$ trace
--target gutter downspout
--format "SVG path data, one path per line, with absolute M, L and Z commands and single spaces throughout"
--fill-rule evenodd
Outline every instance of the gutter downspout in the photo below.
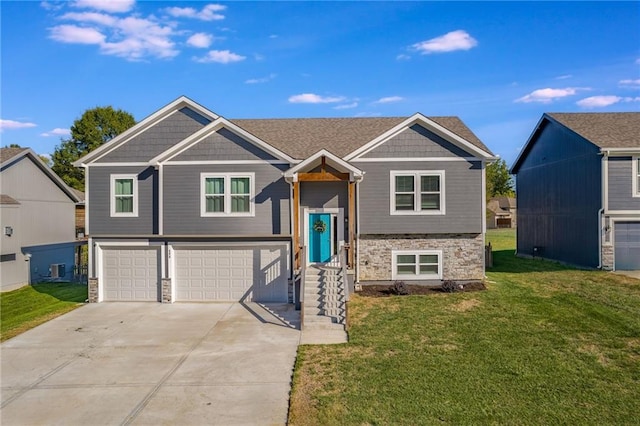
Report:
M 605 193 L 608 179 L 607 178 L 608 169 L 607 164 L 609 151 L 601 151 L 602 156 L 601 161 L 601 207 L 598 211 L 598 264 L 597 269 L 602 269 L 603 232 L 603 216 L 606 209 L 606 203 L 608 202 L 608 198 Z
M 355 290 L 356 285 L 359 285 L 359 264 L 360 266 L 359 257 L 360 251 L 359 247 L 360 241 L 360 208 L 359 185 L 362 179 L 356 181 L 355 189 L 356 191 L 356 227 L 355 248 L 356 252 L 354 269 L 355 267 L 354 290 Z

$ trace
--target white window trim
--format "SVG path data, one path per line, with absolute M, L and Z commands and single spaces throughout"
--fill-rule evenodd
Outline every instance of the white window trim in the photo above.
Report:
M 433 280 L 435 279 L 442 280 L 443 274 L 443 254 L 442 250 L 392 250 L 392 280 Z M 397 255 L 415 255 L 417 261 L 416 268 L 419 268 L 419 262 L 418 260 L 420 255 L 438 255 L 438 274 L 419 274 L 412 275 L 398 274 L 397 269 Z
M 111 217 L 138 217 L 138 200 L 139 196 L 138 191 L 138 181 L 137 174 L 112 174 L 110 184 L 110 213 Z M 121 212 L 116 212 L 115 191 L 115 181 L 122 179 L 132 179 L 133 183 L 133 211 L 125 213 Z
M 255 173 L 229 172 L 231 173 L 201 173 L 200 185 L 201 187 L 200 195 L 201 213 L 201 217 L 251 217 L 255 216 Z M 242 177 L 249 178 L 250 182 L 249 205 L 249 212 L 231 212 L 231 178 L 235 178 L 238 177 Z M 206 212 L 205 181 L 208 178 L 224 178 L 224 212 Z
M 632 197 L 640 197 L 640 186 L 638 182 L 640 179 L 640 156 L 633 156 L 632 159 Z
M 417 171 L 413 170 L 392 170 L 390 173 L 390 215 L 446 215 L 445 200 L 445 170 L 421 170 Z M 439 176 L 440 180 L 440 210 L 420 210 L 421 203 L 420 196 L 421 192 L 419 176 Z M 396 210 L 395 183 L 396 176 L 408 176 L 411 175 L 414 177 L 414 210 Z

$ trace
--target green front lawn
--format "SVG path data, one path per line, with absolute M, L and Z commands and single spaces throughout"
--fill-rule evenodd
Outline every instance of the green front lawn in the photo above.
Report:
M 87 286 L 82 284 L 66 283 L 43 283 L 23 287 L 13 291 L 0 294 L 0 323 L 1 341 L 6 340 L 76 308 L 82 305 L 87 298 Z
M 344 345 L 328 346 L 300 346 L 296 363 L 289 421 L 293 424 L 487 424 L 637 424 L 640 410 L 640 281 L 604 272 L 575 270 L 552 262 L 520 259 L 513 256 L 514 234 L 512 230 L 495 230 L 488 236 L 494 248 L 494 267 L 488 272 L 487 291 L 423 296 L 398 296 L 387 298 L 367 298 L 355 295 L 350 303 L 350 342 Z

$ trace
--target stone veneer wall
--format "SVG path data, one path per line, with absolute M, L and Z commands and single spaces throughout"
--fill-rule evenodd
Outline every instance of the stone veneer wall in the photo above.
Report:
M 484 250 L 482 234 L 388 234 L 384 235 L 361 235 L 359 241 L 359 281 L 392 281 L 392 250 L 442 250 L 443 256 L 443 280 L 480 280 L 484 278 Z
M 602 245 L 602 266 L 601 264 L 603 270 L 613 270 L 614 266 L 614 248 L 612 244 Z
M 162 278 L 161 281 L 161 298 L 162 298 L 161 302 L 164 303 L 172 303 L 171 292 L 171 279 L 169 278 Z
M 88 281 L 88 299 L 89 303 L 97 303 L 98 301 L 98 278 L 89 278 Z

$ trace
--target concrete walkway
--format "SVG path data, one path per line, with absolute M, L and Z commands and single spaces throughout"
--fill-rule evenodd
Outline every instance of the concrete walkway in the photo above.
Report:
M 621 275 L 624 275 L 632 278 L 639 279 L 640 279 L 640 270 L 636 270 L 634 271 L 615 271 L 614 273 Z
M 1 398 L 0 423 L 8 425 L 58 424 L 63 425 L 116 425 L 121 424 L 166 425 L 266 425 L 286 423 L 291 379 L 299 338 L 299 312 L 294 311 L 292 305 L 272 305 L 216 303 L 206 304 L 103 303 L 87 305 L 5 342 L 0 346 L 1 366 Z

